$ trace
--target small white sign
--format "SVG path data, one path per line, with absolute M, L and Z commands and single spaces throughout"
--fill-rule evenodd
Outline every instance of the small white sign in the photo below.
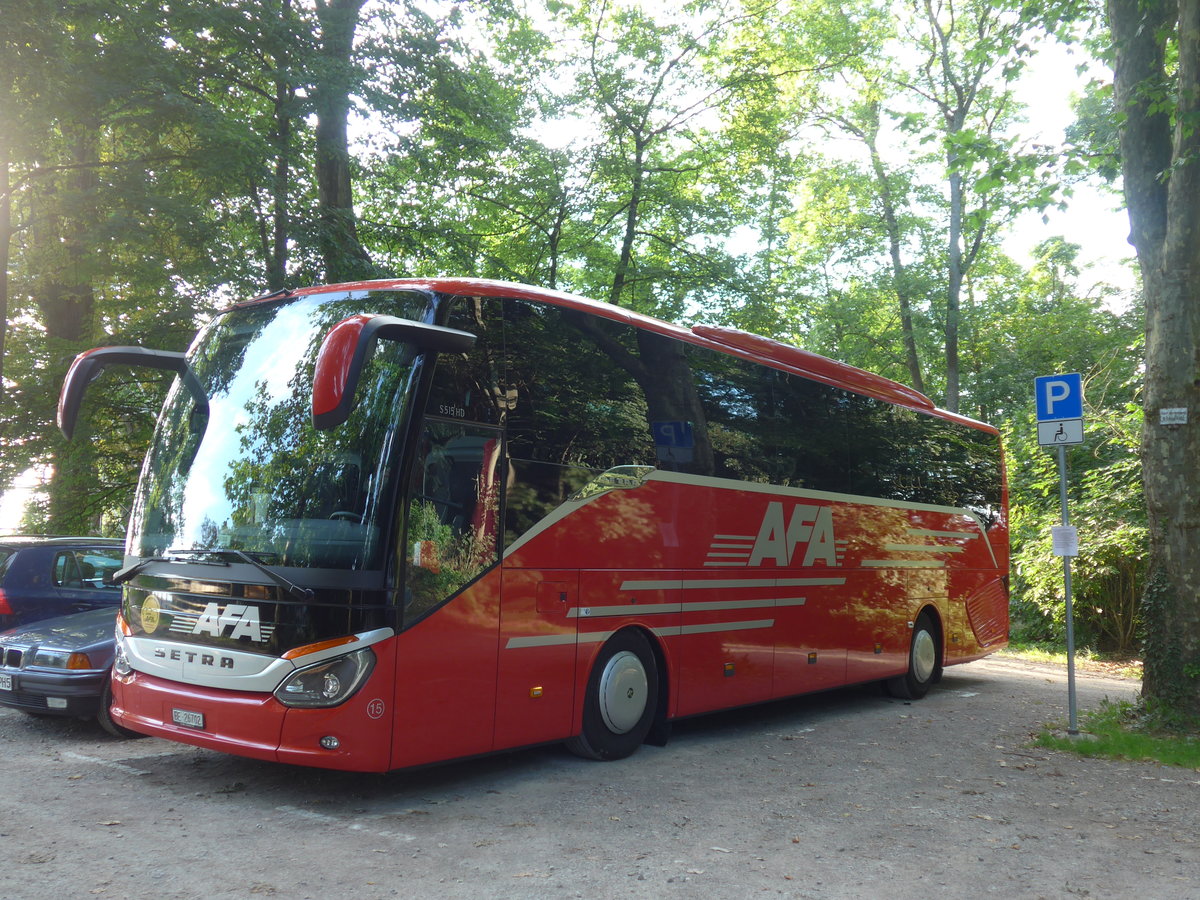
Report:
M 1052 531 L 1053 555 L 1057 557 L 1078 557 L 1078 532 L 1074 526 L 1053 526 Z
M 1063 420 L 1042 422 L 1037 422 L 1039 446 L 1059 446 L 1080 444 L 1084 442 L 1084 431 L 1082 419 Z
M 1188 422 L 1188 410 L 1185 406 L 1180 408 L 1160 408 L 1159 425 L 1186 425 Z

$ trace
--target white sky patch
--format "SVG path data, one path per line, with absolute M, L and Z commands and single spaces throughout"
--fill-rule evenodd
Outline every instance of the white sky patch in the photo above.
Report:
M 17 477 L 11 489 L 0 496 L 0 534 L 11 534 L 19 532 L 26 505 L 43 487 L 49 477 L 49 469 L 29 469 Z
M 1086 289 L 1093 282 L 1107 283 L 1130 294 L 1136 289 L 1135 253 L 1128 241 L 1130 226 L 1122 194 L 1094 181 L 1076 186 L 1065 210 L 1048 210 L 1045 223 L 1040 213 L 1029 212 L 1018 221 L 1004 242 L 1005 250 L 1019 260 L 1028 261 L 1030 252 L 1039 243 L 1055 235 L 1081 246 L 1079 262 L 1084 272 L 1080 285 Z M 1030 133 L 1041 142 L 1061 147 L 1065 140 L 1065 130 L 1075 119 L 1071 105 L 1074 97 L 1082 95 L 1090 78 L 1108 79 L 1112 77 L 1098 63 L 1082 74 L 1075 70 L 1085 58 L 1056 43 L 1046 42 L 1015 87 L 1016 96 L 1026 107 Z

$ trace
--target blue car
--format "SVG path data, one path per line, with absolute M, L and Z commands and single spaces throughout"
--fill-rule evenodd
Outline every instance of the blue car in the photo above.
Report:
M 121 588 L 111 584 L 111 577 L 123 565 L 123 541 L 99 538 L 37 537 L 0 537 L 0 630 L 10 629 L 27 623 L 97 608 L 115 609 L 121 598 Z
M 111 700 L 110 677 L 116 644 L 114 631 L 116 622 L 116 608 L 102 608 L 38 622 L 0 633 L 0 704 L 32 715 L 95 718 L 104 730 L 119 736 L 137 736 L 113 721 L 108 713 Z

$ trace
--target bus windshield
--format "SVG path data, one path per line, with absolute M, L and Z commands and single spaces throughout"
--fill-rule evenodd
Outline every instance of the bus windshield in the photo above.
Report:
M 419 321 L 428 319 L 432 297 L 417 291 L 342 291 L 242 305 L 223 313 L 200 333 L 187 358 L 208 399 L 206 411 L 177 378 L 168 396 L 138 490 L 130 520 L 129 552 L 144 558 L 185 551 L 242 551 L 269 565 L 363 570 L 382 568 L 381 532 L 386 528 L 389 470 L 417 356 L 411 344 L 380 341 L 360 380 L 357 405 L 346 424 L 328 431 L 314 430 L 309 414 L 315 356 L 327 331 L 341 319 L 364 311 Z

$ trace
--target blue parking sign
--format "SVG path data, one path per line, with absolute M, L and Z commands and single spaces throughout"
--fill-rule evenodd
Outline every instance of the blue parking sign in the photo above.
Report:
M 1082 419 L 1083 407 L 1082 379 L 1079 373 L 1035 377 L 1035 394 L 1038 422 L 1073 419 Z
M 660 421 L 652 423 L 653 434 L 656 446 L 662 447 L 692 449 L 695 445 L 693 427 L 692 423 L 687 421 Z

